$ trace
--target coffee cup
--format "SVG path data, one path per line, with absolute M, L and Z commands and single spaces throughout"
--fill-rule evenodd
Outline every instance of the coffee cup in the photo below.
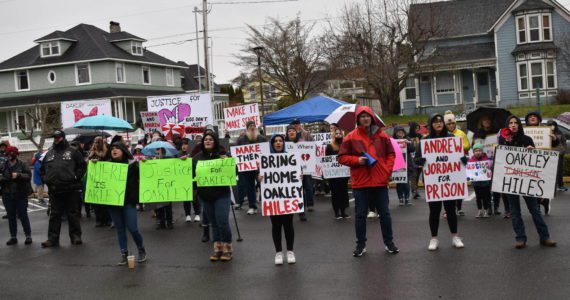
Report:
M 133 255 L 129 255 L 131 256 L 127 256 L 128 268 L 130 269 L 134 269 L 135 267 L 135 256 Z

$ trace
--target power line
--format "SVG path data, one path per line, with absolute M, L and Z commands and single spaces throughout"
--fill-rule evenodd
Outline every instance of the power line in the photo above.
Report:
M 291 2 L 296 2 L 300 0 L 267 0 L 265 1 L 248 1 L 230 2 L 210 2 L 210 4 L 225 4 L 229 5 L 236 4 L 251 4 L 270 3 Z

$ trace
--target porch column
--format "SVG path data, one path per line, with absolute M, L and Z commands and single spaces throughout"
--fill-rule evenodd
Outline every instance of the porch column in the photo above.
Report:
M 474 107 L 476 107 L 478 100 L 478 94 L 477 81 L 475 69 L 472 68 L 473 89 L 473 103 Z
M 133 123 L 136 123 L 137 119 L 136 112 L 135 100 L 134 98 L 130 100 L 132 100 L 132 105 L 133 119 Z
M 420 95 L 419 82 L 419 78 L 417 75 L 414 80 L 415 85 L 416 97 L 416 108 L 420 107 Z
M 19 131 L 20 130 L 19 121 L 19 113 L 18 109 L 16 109 L 15 114 L 15 121 L 14 119 L 16 126 L 16 131 Z
M 432 106 L 436 106 L 438 102 L 437 95 L 437 79 L 436 74 L 437 73 L 433 72 L 432 93 Z
M 458 84 L 457 81 L 456 71 L 451 73 L 454 75 L 453 76 L 454 89 L 457 89 Z M 454 94 L 454 103 L 457 104 L 457 91 L 455 91 Z

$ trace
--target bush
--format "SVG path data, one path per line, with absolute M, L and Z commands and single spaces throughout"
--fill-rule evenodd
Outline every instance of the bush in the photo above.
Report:
M 570 104 L 570 90 L 560 89 L 562 90 L 559 90 L 558 94 L 555 99 L 557 104 Z
M 566 154 L 565 153 L 564 160 L 564 173 L 563 171 L 564 176 L 570 176 L 570 153 Z

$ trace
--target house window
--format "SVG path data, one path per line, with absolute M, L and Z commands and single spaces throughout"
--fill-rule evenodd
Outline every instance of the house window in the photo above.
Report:
M 543 16 L 542 14 L 542 18 L 543 24 L 542 22 L 543 34 L 543 40 L 546 41 L 550 41 L 552 40 L 551 33 L 551 28 L 550 15 L 546 14 L 544 14 Z
M 150 83 L 151 85 L 151 74 L 150 67 L 148 66 L 142 66 L 142 74 L 143 84 L 149 85 Z
M 554 60 L 536 60 L 534 61 L 518 63 L 518 69 L 519 91 L 526 91 L 540 89 L 556 89 L 557 87 L 556 65 Z
M 526 62 L 518 64 L 519 90 L 522 91 L 528 90 L 528 76 L 527 63 Z
M 524 16 L 522 17 L 518 17 L 517 20 L 517 31 L 518 35 L 517 36 L 519 45 L 521 43 L 526 43 L 526 31 L 525 20 Z
M 171 68 L 167 68 L 166 71 L 166 82 L 167 86 L 174 86 L 174 76 L 173 69 Z
M 131 41 L 131 50 L 133 55 L 142 56 L 143 54 L 142 42 L 135 41 Z
M 529 41 L 532 42 L 536 42 L 540 41 L 540 30 L 539 15 L 534 15 L 536 16 L 530 16 L 528 17 L 529 37 Z
M 530 62 L 531 78 L 531 86 L 533 90 L 544 87 L 543 81 L 543 66 L 542 62 L 532 62 L 531 64 Z
M 126 82 L 125 75 L 125 64 L 123 63 L 117 63 L 115 64 L 116 76 L 116 82 L 119 83 L 124 83 Z
M 438 93 L 454 93 L 455 91 L 454 77 L 452 73 L 444 72 L 445 73 L 440 73 L 437 75 L 436 84 L 437 82 L 436 91 Z
M 541 42 L 548 41 L 552 41 L 552 28 L 551 13 L 545 13 L 541 14 L 535 14 L 516 17 L 517 43 L 519 44 Z
M 48 74 L 48 80 L 51 84 L 55 83 L 56 79 L 56 73 L 53 71 L 49 71 Z
M 16 71 L 15 74 L 16 87 L 16 91 L 26 91 L 30 90 L 29 79 L 29 75 L 27 70 L 22 70 L 24 71 Z
M 550 89 L 555 89 L 557 84 L 556 83 L 556 68 L 554 62 L 555 61 L 546 61 L 546 78 L 547 88 Z
M 82 63 L 80 64 L 76 64 L 76 78 L 77 84 L 89 84 L 91 83 L 90 76 L 90 65 L 87 63 Z
M 255 101 L 256 97 L 256 88 L 254 87 L 250 87 L 249 90 L 250 97 L 251 101 Z
M 41 57 L 59 56 L 60 54 L 60 43 L 57 41 L 54 41 L 50 42 L 45 42 L 41 44 Z
M 416 98 L 416 93 L 415 78 L 411 77 L 406 80 L 406 84 L 405 89 L 406 100 L 415 100 Z

